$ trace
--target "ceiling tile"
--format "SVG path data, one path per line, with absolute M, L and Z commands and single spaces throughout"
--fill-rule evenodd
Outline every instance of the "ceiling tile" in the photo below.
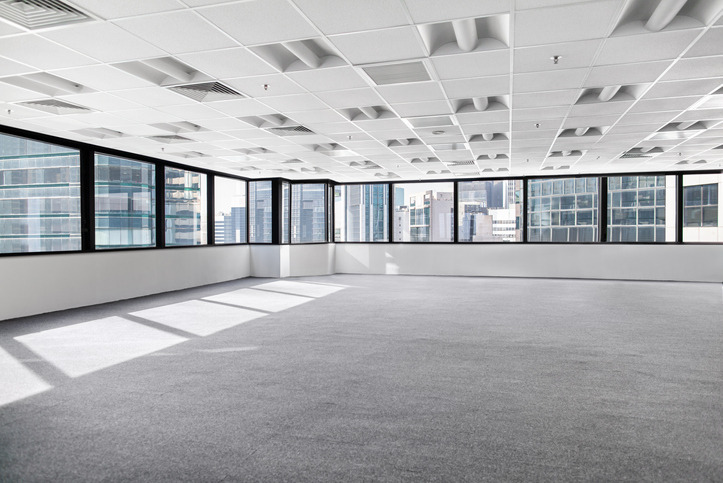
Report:
M 178 94 L 170 90 L 158 87 L 140 88 L 139 89 L 115 91 L 114 94 L 119 97 L 141 104 L 148 107 L 154 107 L 195 103 L 196 101 L 184 96 Z
M 412 84 L 379 86 L 375 89 L 389 102 L 415 102 L 419 101 L 444 99 L 445 96 L 440 84 L 436 82 L 425 82 Z
M 439 76 L 443 80 L 476 77 L 500 75 L 508 73 L 510 69 L 510 55 L 509 48 L 495 51 L 474 52 L 458 55 L 439 56 L 431 59 Z
M 509 76 L 496 76 L 477 79 L 466 79 L 443 81 L 442 84 L 447 94 L 450 99 L 468 98 L 486 96 L 496 96 L 509 94 Z
M 680 97 L 690 95 L 705 95 L 715 90 L 723 84 L 723 77 L 717 78 L 688 80 L 681 81 L 659 82 L 652 86 L 643 97 L 644 99 L 653 98 Z
M 549 71 L 541 72 L 518 74 L 514 74 L 513 84 L 514 94 L 521 93 L 541 91 L 549 91 L 567 89 L 576 89 L 580 87 L 589 69 L 576 69 L 554 70 L 550 69 Z
M 619 4 L 617 0 L 589 2 L 579 4 L 548 8 L 520 11 L 515 14 L 515 46 L 517 47 L 566 42 L 604 37 L 612 25 L 612 21 Z
M 596 115 L 600 116 L 617 115 L 621 115 L 631 107 L 634 101 L 618 101 L 616 102 L 604 102 L 579 104 L 572 106 L 569 116 L 576 116 L 580 117 L 585 116 L 592 116 Z
M 695 57 L 720 55 L 723 51 L 723 27 L 713 27 L 701 37 L 685 55 L 684 57 Z
M 400 117 L 432 116 L 437 115 L 452 114 L 453 112 L 447 101 L 443 101 L 432 101 L 415 103 L 393 104 L 392 107 Z
M 569 90 L 565 90 L 545 92 L 536 92 L 521 94 L 515 94 L 512 98 L 512 105 L 515 109 L 560 106 L 570 106 L 576 99 L 579 91 L 576 89 Z
M 129 89 L 152 86 L 153 84 L 138 77 L 126 73 L 116 68 L 105 65 L 92 65 L 94 66 L 80 67 L 53 71 L 53 74 L 99 91 L 112 91 L 124 89 Z
M 416 29 L 412 27 L 398 27 L 398 28 L 339 35 L 329 37 L 333 44 L 354 64 L 364 64 L 427 57 L 422 41 L 418 38 Z
M 675 80 L 717 77 L 723 76 L 723 54 L 722 56 L 682 59 L 675 63 L 671 69 L 666 73 L 662 80 Z
M 630 113 L 644 112 L 653 112 L 677 110 L 684 110 L 689 108 L 693 104 L 701 98 L 698 96 L 691 96 L 687 97 L 668 98 L 652 99 L 646 99 L 640 100 L 634 105 L 630 111 Z
M 602 50 L 596 60 L 596 65 L 605 65 L 631 63 L 646 62 L 658 60 L 675 59 L 685 50 L 701 31 L 697 29 L 689 29 L 666 32 L 664 31 L 648 34 L 614 37 L 608 38 L 605 42 Z
M 211 108 L 206 105 L 199 103 L 192 103 L 188 104 L 178 105 L 160 106 L 156 108 L 159 110 L 181 118 L 187 121 L 196 121 L 204 127 L 208 127 L 201 121 L 216 119 L 223 115 L 223 114 L 218 111 Z
M 420 23 L 436 22 L 461 18 L 472 18 L 486 16 L 498 13 L 505 13 L 510 11 L 510 4 L 509 0 L 457 0 L 453 2 L 448 2 L 444 4 L 444 8 L 440 8 L 439 0 L 405 0 L 407 7 L 415 22 Z
M 30 34 L 0 38 L 0 53 L 7 58 L 35 67 L 42 70 L 46 70 L 95 64 L 95 60 L 54 43 L 46 39 Z
M 347 122 L 348 120 L 335 110 L 329 109 L 323 109 L 323 110 L 288 112 L 285 113 L 286 116 L 303 124 L 324 123 L 334 123 Z
M 178 58 L 185 63 L 210 76 L 220 79 L 252 76 L 264 74 L 272 74 L 277 72 L 275 69 L 245 48 L 233 48 L 231 49 L 199 52 L 179 55 Z
M 188 11 L 183 11 L 150 16 L 133 18 L 117 21 L 117 25 L 126 30 L 172 54 L 184 53 L 235 47 L 237 44 L 217 29 L 210 25 L 194 12 Z
M 304 71 L 290 72 L 285 74 L 306 89 L 313 92 L 348 89 L 364 87 L 368 86 L 367 82 L 351 67 L 337 67 L 339 68 L 317 69 Z
M 94 93 L 64 96 L 63 99 L 73 103 L 79 104 L 87 107 L 101 111 L 115 111 L 122 110 L 139 109 L 143 107 L 141 104 L 104 92 L 98 92 Z
M 242 99 L 238 100 L 220 101 L 208 103 L 208 106 L 223 113 L 233 116 L 250 116 L 264 114 L 272 114 L 276 113 L 275 110 L 254 99 Z
M 365 0 L 361 2 L 357 0 L 293 0 L 296 4 L 309 19 L 325 34 L 335 34 L 407 25 L 409 24 L 405 10 L 401 0 Z M 344 12 L 340 16 L 339 12 Z
M 155 57 L 161 57 L 167 55 L 164 51 L 111 23 L 82 23 L 63 29 L 51 30 L 42 34 L 43 36 L 70 48 L 103 62 L 115 62 Z
M 514 70 L 516 74 L 528 72 L 548 71 L 552 69 L 572 69 L 590 66 L 595 55 L 602 42 L 601 38 L 567 43 L 518 48 L 514 48 Z M 553 64 L 552 57 L 559 56 L 558 65 Z
M 262 1 L 251 1 L 211 7 L 200 9 L 198 12 L 244 45 L 253 45 L 308 38 L 319 36 L 317 31 L 287 0 L 264 0 Z
M 330 107 L 337 108 L 365 107 L 383 105 L 384 101 L 372 88 L 365 88 L 363 89 L 357 89 L 334 91 L 328 91 L 315 93 L 317 97 L 328 104 Z
M 325 109 L 329 107 L 314 96 L 310 94 L 297 94 L 285 96 L 263 98 L 262 102 L 267 105 L 283 113 L 302 110 L 308 110 Z
M 584 84 L 587 87 L 600 87 L 616 85 L 627 85 L 651 82 L 658 78 L 672 62 L 669 61 L 659 61 L 646 63 L 597 66 L 592 68 Z
M 255 98 L 259 98 L 284 95 L 304 93 L 307 92 L 283 74 L 274 74 L 252 77 L 246 77 L 238 79 L 227 79 L 223 81 L 230 86 L 239 90 L 244 94 Z
M 24 74 L 37 71 L 38 69 L 30 66 L 13 61 L 9 59 L 0 57 L 0 76 L 11 76 L 15 75 Z
M 119 1 L 119 2 L 103 0 L 73 0 L 72 3 L 97 16 L 106 19 L 111 19 L 141 15 L 170 11 L 177 10 L 184 8 L 183 4 L 174 0 L 132 1 Z

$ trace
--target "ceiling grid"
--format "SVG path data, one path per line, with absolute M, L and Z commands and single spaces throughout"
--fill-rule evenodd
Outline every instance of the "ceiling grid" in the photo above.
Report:
M 723 163 L 723 0 L 589 0 L 453 0 L 441 4 L 435 0 L 156 0 L 145 2 L 105 2 L 98 0 L 69 0 L 65 3 L 89 18 L 53 26 L 19 23 L 15 11 L 0 27 L 0 124 L 210 169 L 254 178 L 276 176 L 297 179 L 326 177 L 340 182 L 546 175 L 560 173 L 651 172 L 717 168 Z M 153 141 L 173 134 L 185 138 L 184 142 L 166 144 Z M 665 11 L 669 4 L 678 4 L 681 10 Z M 197 129 L 172 131 L 187 124 Z

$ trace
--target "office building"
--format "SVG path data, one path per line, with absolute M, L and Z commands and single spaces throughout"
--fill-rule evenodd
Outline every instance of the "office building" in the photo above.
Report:
M 0 481 L 722 481 L 723 215 L 723 0 L 150 0 L 139 2 L 84 0 L 0 0 L 0 428 Z

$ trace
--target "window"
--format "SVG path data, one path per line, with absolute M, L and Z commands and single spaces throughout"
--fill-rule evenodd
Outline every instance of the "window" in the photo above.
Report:
M 290 184 L 287 182 L 282 182 L 281 186 L 282 190 L 282 217 L 281 221 L 282 227 L 282 243 L 289 243 L 290 241 L 289 227 L 290 223 Z
M 207 243 L 207 211 L 206 192 L 206 175 L 187 170 L 165 167 L 165 246 L 196 245 L 203 245 Z
M 705 174 L 701 175 L 683 175 L 683 242 L 723 242 L 723 224 L 718 212 L 718 208 L 721 203 L 721 183 L 723 183 L 723 174 Z
M 491 181 L 458 182 L 458 238 L 460 242 L 518 242 L 522 241 L 521 213 L 522 209 L 522 180 L 493 180 Z
M 326 242 L 326 184 L 315 183 L 317 184 L 292 184 L 291 226 L 291 243 L 305 243 Z
M 528 240 L 534 242 L 594 242 L 598 240 L 597 227 L 598 178 L 585 178 L 536 179 L 528 181 L 528 199 L 527 218 Z
M 156 245 L 156 173 L 154 164 L 100 154 L 96 154 L 94 162 L 95 222 L 95 245 L 97 249 L 142 247 L 151 247 Z
M 407 242 L 451 242 L 454 238 L 453 226 L 454 210 L 454 183 L 446 182 L 444 183 L 409 183 L 393 185 L 394 195 L 394 241 Z
M 272 243 L 272 181 L 258 181 L 256 182 L 249 182 L 249 241 L 252 243 Z
M 80 189 L 80 151 L 60 146 L 18 137 L 0 134 L 0 253 L 44 252 L 81 250 Z
M 246 181 L 216 176 L 214 180 L 214 240 L 215 244 L 245 243 L 247 239 L 246 232 Z
M 388 213 L 389 189 L 387 184 L 358 184 L 352 185 L 336 186 L 334 195 L 335 205 L 335 241 L 360 242 L 388 242 Z
M 607 241 L 612 242 L 674 242 L 676 238 L 675 210 L 676 206 L 676 176 L 621 176 L 608 178 L 607 209 Z

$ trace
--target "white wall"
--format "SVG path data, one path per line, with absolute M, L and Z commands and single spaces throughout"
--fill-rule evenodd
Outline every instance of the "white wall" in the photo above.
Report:
M 429 244 L 336 244 L 336 273 L 432 275 L 489 276 L 646 280 L 662 280 L 723 282 L 723 245 L 629 245 L 599 244 L 593 245 L 531 244 L 527 245 L 497 244 L 474 245 L 470 244 L 439 245 Z
M 336 273 L 335 266 L 335 250 L 336 244 L 330 244 L 288 245 L 288 271 L 287 276 L 299 276 L 328 275 Z
M 180 248 L 157 250 L 121 251 L 6 257 L 0 258 L 0 320 L 125 299 L 248 277 L 250 273 L 249 245 L 228 246 Z

